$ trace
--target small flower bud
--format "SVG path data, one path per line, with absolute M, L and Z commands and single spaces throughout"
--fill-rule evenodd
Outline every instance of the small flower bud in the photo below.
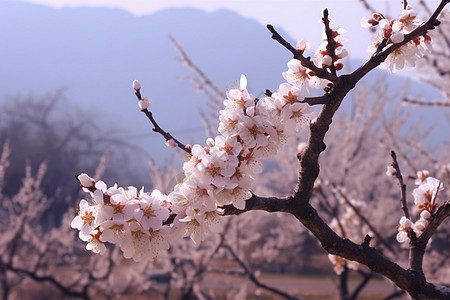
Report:
M 209 147 L 214 147 L 215 143 L 214 139 L 210 138 L 207 138 L 206 143 Z
M 392 34 L 390 38 L 391 40 L 394 44 L 403 42 L 404 38 L 404 34 L 401 32 L 396 32 Z
M 297 151 L 298 153 L 302 153 L 306 147 L 308 145 L 304 142 L 302 142 L 298 144 L 297 147 Z
M 411 228 L 413 224 L 410 220 L 405 217 L 402 217 L 400 221 L 400 224 L 404 229 Z
M 397 172 L 395 168 L 391 165 L 387 166 L 387 168 L 386 175 L 391 177 L 395 177 L 397 174 Z
M 391 26 L 389 21 L 385 19 L 382 19 L 379 23 L 380 28 L 384 29 L 382 30 L 387 30 L 391 28 Z
M 341 70 L 341 68 L 342 70 L 344 65 L 341 63 L 335 63 L 335 67 L 337 71 Z
M 171 148 L 175 148 L 179 145 L 173 140 L 175 139 L 171 139 L 167 140 L 165 144 L 166 144 L 166 146 Z
M 245 75 L 243 73 L 240 78 L 240 90 L 242 91 L 246 89 L 247 85 L 247 79 Z
M 134 80 L 132 84 L 132 88 L 137 91 L 141 89 L 141 84 L 137 81 L 139 80 Z
M 296 47 L 298 51 L 300 51 L 302 54 L 305 50 L 309 49 L 310 45 L 307 41 L 303 40 L 299 40 L 297 43 Z
M 147 109 L 149 106 L 151 102 L 151 99 L 150 99 L 146 97 L 142 98 L 144 99 L 139 100 L 138 104 L 141 111 Z
M 420 213 L 420 217 L 426 220 L 427 220 L 431 217 L 431 213 L 429 211 L 425 210 Z
M 80 183 L 82 187 L 89 188 L 94 186 L 95 184 L 95 180 L 87 175 L 88 174 L 82 173 L 81 174 L 77 176 L 77 178 Z
M 327 55 L 325 55 L 322 59 L 322 65 L 327 66 L 331 66 L 332 62 L 332 60 L 331 56 Z
M 421 232 L 427 227 L 428 223 L 428 221 L 424 219 L 419 219 L 414 225 L 414 229 Z

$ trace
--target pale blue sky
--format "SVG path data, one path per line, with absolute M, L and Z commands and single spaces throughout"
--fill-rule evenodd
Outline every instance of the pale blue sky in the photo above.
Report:
M 320 41 L 322 27 L 319 22 L 324 8 L 329 8 L 330 18 L 334 26 L 344 27 L 347 31 L 346 36 L 348 40 L 346 46 L 351 56 L 356 58 L 365 59 L 370 55 L 365 51 L 370 40 L 370 35 L 366 29 L 360 27 L 360 20 L 362 16 L 368 16 L 367 12 L 358 0 L 252 0 L 241 1 L 235 0 L 192 0 L 188 1 L 182 0 L 14 0 L 19 1 L 44 4 L 54 7 L 71 7 L 82 6 L 115 7 L 124 9 L 136 15 L 150 14 L 163 9 L 174 7 L 193 7 L 208 11 L 213 11 L 219 9 L 227 9 L 232 10 L 246 17 L 254 19 L 264 25 L 268 23 L 281 27 L 295 39 L 305 39 L 311 42 L 311 46 L 315 48 Z M 392 1 L 380 0 L 371 0 L 371 5 L 382 12 L 388 11 L 393 15 L 397 15 L 401 8 L 401 0 Z M 440 1 L 436 0 L 428 0 L 429 6 L 433 7 Z M 410 5 L 417 6 L 417 1 L 409 0 Z

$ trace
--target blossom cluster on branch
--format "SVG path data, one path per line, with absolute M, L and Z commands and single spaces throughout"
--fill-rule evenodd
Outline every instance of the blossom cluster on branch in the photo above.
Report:
M 409 236 L 414 232 L 416 236 L 420 236 L 427 226 L 428 226 L 430 218 L 435 214 L 437 210 L 443 203 L 443 201 L 439 202 L 438 193 L 443 189 L 443 185 L 441 181 L 433 177 L 429 176 L 429 172 L 427 170 L 417 171 L 417 178 L 415 182 L 418 186 L 412 192 L 414 199 L 415 208 L 418 212 L 420 217 L 417 221 L 413 223 L 408 216 L 402 216 L 399 222 L 398 231 L 399 231 L 396 237 L 398 242 L 402 243 L 410 240 Z M 388 169 L 387 174 L 391 176 L 395 176 L 395 174 L 389 166 Z
M 341 59 L 348 55 L 343 47 L 342 28 L 330 29 L 327 12 L 325 10 L 323 20 L 325 27 L 323 40 L 312 60 L 303 56 L 309 45 L 304 41 L 298 41 L 296 49 L 288 44 L 295 57 L 288 62 L 288 70 L 282 74 L 286 82 L 280 84 L 277 91 L 259 99 L 254 97 L 247 89 L 247 78 L 242 74 L 239 88 L 228 90 L 224 102 L 224 109 L 220 111 L 218 133 L 215 138 L 208 138 L 205 145 L 183 145 L 159 127 L 148 109 L 151 102 L 149 98 L 141 97 L 141 86 L 137 80 L 132 83 L 139 100 L 139 109 L 148 116 L 157 131 L 163 135 L 169 147 L 179 147 L 189 154 L 183 167 L 183 177 L 175 186 L 173 191 L 166 195 L 157 190 L 147 193 L 134 187 L 108 187 L 103 181 L 96 181 L 84 173 L 77 177 L 82 187 L 90 196 L 80 202 L 79 214 L 73 220 L 72 227 L 78 229 L 80 239 L 87 242 L 87 249 L 103 254 L 106 250 L 105 242 L 118 244 L 127 258 L 132 258 L 136 261 L 154 257 L 168 248 L 171 239 L 189 235 L 194 242 L 201 242 L 208 232 L 220 232 L 224 206 L 231 205 L 242 212 L 246 207 L 246 200 L 251 199 L 255 175 L 262 171 L 262 159 L 274 156 L 284 141 L 297 135 L 302 126 L 313 124 L 314 109 L 309 104 L 325 104 L 305 101 L 313 88 L 321 88 L 328 94 L 332 92 L 335 84 L 341 84 L 341 78 L 336 77 L 336 71 L 343 69 Z M 387 20 L 380 14 L 374 14 L 370 20 L 363 20 L 363 25 L 378 26 L 380 30 L 372 48 L 375 53 L 394 47 L 380 67 L 395 72 L 407 65 L 414 66 L 416 60 L 431 49 L 431 39 L 426 31 L 411 39 L 406 38 L 421 26 L 412 9 L 407 6 L 396 20 Z M 426 204 L 424 199 L 420 205 Z
M 424 22 L 417 18 L 417 13 L 408 5 L 401 12 L 397 19 L 386 19 L 381 13 L 374 13 L 370 18 L 364 17 L 360 20 L 363 27 L 373 27 L 377 28 L 377 32 L 373 39 L 373 44 L 369 45 L 368 51 L 372 53 L 376 51 L 379 47 L 383 48 L 395 44 L 402 43 L 406 35 L 412 32 Z M 380 68 L 384 69 L 388 69 L 393 73 L 403 69 L 405 65 L 412 67 L 416 66 L 416 61 L 432 50 L 431 37 L 426 31 L 424 34 L 416 37 L 391 53 L 384 62 L 380 64 Z M 447 14 L 445 10 L 440 16 L 441 20 L 445 18 Z

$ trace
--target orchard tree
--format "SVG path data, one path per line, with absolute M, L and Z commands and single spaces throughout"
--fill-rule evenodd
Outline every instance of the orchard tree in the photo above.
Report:
M 288 70 L 282 74 L 286 82 L 281 83 L 275 92 L 267 90 L 263 98 L 255 98 L 247 89 L 247 78 L 241 75 L 239 88 L 227 91 L 223 109 L 219 113 L 218 135 L 207 139 L 205 145 L 186 145 L 161 128 L 149 110 L 151 99 L 141 96 L 141 84 L 137 81 L 132 82 L 140 109 L 154 125 L 153 130 L 164 137 L 167 146 L 182 149 L 187 157 L 183 167 L 183 174 L 170 193 L 165 194 L 156 189 L 148 193 L 133 187 L 107 186 L 102 180 L 96 180 L 83 173 L 76 177 L 89 197 L 80 201 L 79 213 L 73 220 L 71 226 L 79 230 L 79 238 L 87 243 L 86 248 L 100 254 L 106 253 L 106 242 L 117 244 L 123 252 L 124 257 L 139 261 L 151 259 L 164 253 L 183 236 L 189 236 L 195 244 L 204 241 L 211 232 L 220 234 L 227 215 L 237 215 L 253 210 L 290 214 L 315 236 L 335 264 L 337 271 L 342 272 L 353 264 L 365 265 L 373 272 L 383 275 L 415 299 L 449 299 L 450 288 L 429 282 L 424 271 L 424 256 L 430 240 L 450 214 L 450 202 L 443 190 L 443 182 L 425 171 L 417 172 L 417 187 L 413 190 L 414 210 L 410 209 L 400 161 L 393 150 L 386 174 L 399 182 L 400 187 L 397 208 L 402 214 L 397 228 L 391 228 L 397 241 L 407 245 L 409 252 L 407 267 L 401 267 L 391 255 L 387 256 L 379 249 L 391 248 L 384 233 L 369 225 L 371 214 L 362 215 L 365 199 L 353 200 L 330 174 L 327 181 L 319 181 L 319 158 L 326 148 L 325 138 L 332 129 L 332 122 L 345 97 L 365 75 L 378 66 L 394 73 L 406 66 L 413 66 L 430 51 L 433 40 L 430 33 L 444 21 L 449 13 L 444 8 L 449 1 L 443 0 L 424 23 L 404 0 L 403 9 L 397 18 L 389 19 L 377 12 L 362 20 L 362 25 L 376 29 L 375 41 L 370 47 L 372 55 L 364 64 L 349 74 L 337 75 L 343 68 L 342 59 L 348 55 L 344 47 L 343 28 L 332 28 L 326 8 L 323 14 L 323 42 L 314 53 L 314 58 L 305 57 L 310 45 L 301 39 L 294 48 L 271 25 L 267 26 L 274 39 L 291 52 L 294 58 L 288 62 Z M 259 196 L 249 190 L 255 190 L 255 176 L 262 171 L 262 159 L 281 155 L 282 145 L 293 140 L 297 142 L 303 127 L 308 127 L 309 135 L 305 135 L 297 156 L 300 165 L 294 191 L 287 197 Z M 328 190 L 318 194 L 324 199 L 318 210 L 311 203 L 313 191 L 324 187 Z M 337 199 L 343 214 L 326 204 L 330 194 Z M 335 218 L 328 225 L 323 215 L 331 213 Z M 312 96 L 316 88 L 325 91 L 321 96 Z M 312 106 L 320 106 L 320 113 L 316 116 Z M 322 163 L 325 174 L 330 166 Z M 363 224 L 354 222 L 357 216 Z M 360 150 L 357 143 L 353 153 Z M 344 173 L 349 174 L 352 170 L 346 169 Z

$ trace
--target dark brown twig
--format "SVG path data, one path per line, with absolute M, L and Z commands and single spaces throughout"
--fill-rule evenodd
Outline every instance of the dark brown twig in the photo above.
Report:
M 301 101 L 301 102 L 309 104 L 311 106 L 316 105 L 329 104 L 330 102 L 330 98 L 329 94 L 324 94 L 323 96 L 311 97 L 305 97 L 303 101 Z
M 406 9 L 408 5 L 408 1 L 406 0 L 401 1 L 403 2 L 403 9 Z
M 396 171 L 395 176 L 399 182 L 399 183 L 401 187 L 401 196 L 400 203 L 405 217 L 409 219 L 410 218 L 409 213 L 409 211 L 406 202 L 406 186 L 404 183 L 403 178 L 397 159 L 396 153 L 393 151 L 391 151 L 391 156 L 393 160 L 392 166 L 395 170 Z
M 295 59 L 297 59 L 307 68 L 311 70 L 320 78 L 326 79 L 336 84 L 341 80 L 333 74 L 332 74 L 325 69 L 317 67 L 309 58 L 305 58 L 301 52 L 300 52 L 282 37 L 274 28 L 270 23 L 266 27 L 272 34 L 272 38 L 278 42 L 286 48 L 293 54 Z
M 152 130 L 162 135 L 166 141 L 172 140 L 176 143 L 177 147 L 189 154 L 191 153 L 190 149 L 189 149 L 182 143 L 175 138 L 168 132 L 164 131 L 157 123 L 152 114 L 148 109 L 145 109 L 141 110 L 147 117 L 150 121 L 154 127 Z M 142 96 L 141 95 L 140 90 L 135 90 L 135 94 L 138 99 L 138 100 L 142 100 Z
M 329 67 L 330 70 L 333 75 L 336 75 L 336 68 L 334 64 L 337 59 L 336 60 L 335 49 L 335 42 L 333 36 L 333 32 L 331 28 L 330 27 L 328 16 L 328 10 L 324 8 L 322 21 L 323 21 L 325 27 L 325 31 L 327 38 L 327 43 L 328 41 L 327 47 L 328 55 L 331 57 L 332 61 L 331 65 Z

